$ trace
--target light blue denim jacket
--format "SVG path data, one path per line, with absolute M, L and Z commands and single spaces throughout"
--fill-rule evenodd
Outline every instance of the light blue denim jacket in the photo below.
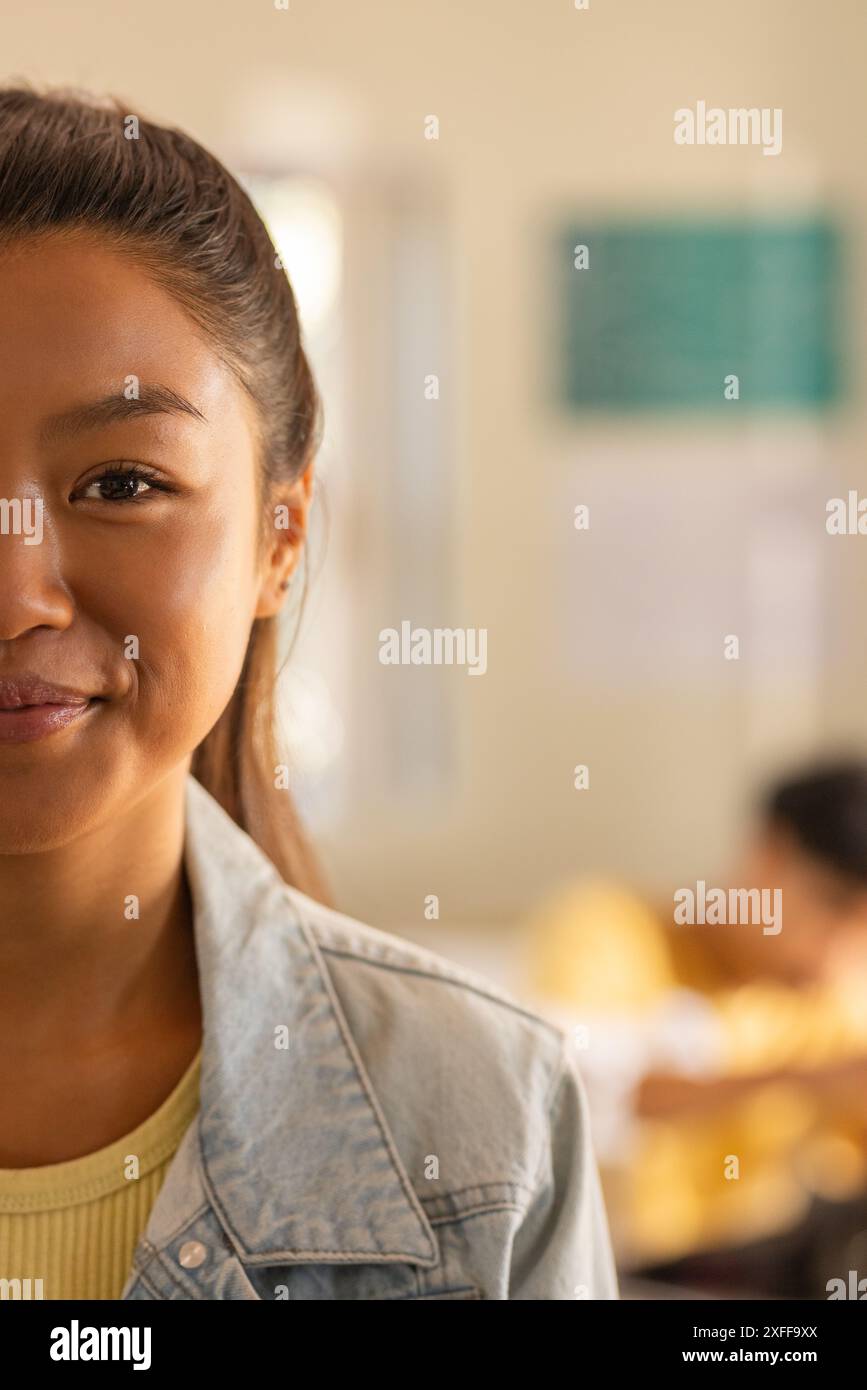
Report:
M 191 887 L 204 1026 L 199 1112 L 172 1159 L 137 1249 L 121 1298 L 234 1300 L 617 1299 L 619 1294 L 590 1134 L 585 1093 L 566 1034 L 515 1003 L 484 979 L 413 945 L 326 908 L 287 886 L 257 846 L 190 775 L 187 786 L 185 859 Z

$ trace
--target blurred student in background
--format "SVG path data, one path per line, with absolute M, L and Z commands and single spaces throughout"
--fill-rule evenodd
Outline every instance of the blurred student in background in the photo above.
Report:
M 627 890 L 605 883 L 576 883 L 545 903 L 531 924 L 532 976 L 541 1000 L 575 1030 L 591 1102 L 613 1233 L 621 1263 L 681 1284 L 787 1297 L 824 1298 L 827 1279 L 846 1276 L 853 1241 L 867 1233 L 867 763 L 851 760 L 812 768 L 768 790 L 730 887 L 780 891 L 781 925 L 774 933 L 747 922 L 677 924 L 673 900 L 658 912 Z

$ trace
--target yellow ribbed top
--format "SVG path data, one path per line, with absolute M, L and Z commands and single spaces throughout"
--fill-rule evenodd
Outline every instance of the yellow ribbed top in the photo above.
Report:
M 25 1169 L 0 1169 L 0 1298 L 82 1299 L 117 1300 L 129 1275 L 133 1253 L 177 1147 L 198 1108 L 201 1048 L 172 1092 L 152 1115 L 126 1136 L 97 1151 L 73 1160 Z

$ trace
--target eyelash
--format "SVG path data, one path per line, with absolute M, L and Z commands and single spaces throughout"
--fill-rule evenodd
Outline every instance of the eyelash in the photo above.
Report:
M 87 501 L 96 500 L 113 504 L 143 503 L 152 491 L 171 492 L 172 490 L 167 484 L 163 483 L 153 471 L 140 464 L 133 464 L 126 467 L 113 463 L 108 465 L 96 476 L 90 479 L 85 486 L 84 491 L 109 479 L 121 479 L 125 481 L 144 482 L 148 484 L 148 492 L 118 497 L 88 498 Z

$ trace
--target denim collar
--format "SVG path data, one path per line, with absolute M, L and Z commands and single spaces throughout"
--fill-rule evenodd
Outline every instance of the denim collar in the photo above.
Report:
M 322 908 L 286 885 L 260 849 L 190 774 L 187 781 L 185 859 L 194 906 L 194 926 L 203 1015 L 203 1037 L 198 1128 L 200 1184 L 239 1260 L 253 1265 L 322 1260 L 328 1262 L 406 1262 L 429 1267 L 438 1263 L 436 1240 L 406 1172 L 339 1003 L 328 969 L 306 918 Z M 287 1040 L 286 1050 L 274 1045 L 281 1035 Z

